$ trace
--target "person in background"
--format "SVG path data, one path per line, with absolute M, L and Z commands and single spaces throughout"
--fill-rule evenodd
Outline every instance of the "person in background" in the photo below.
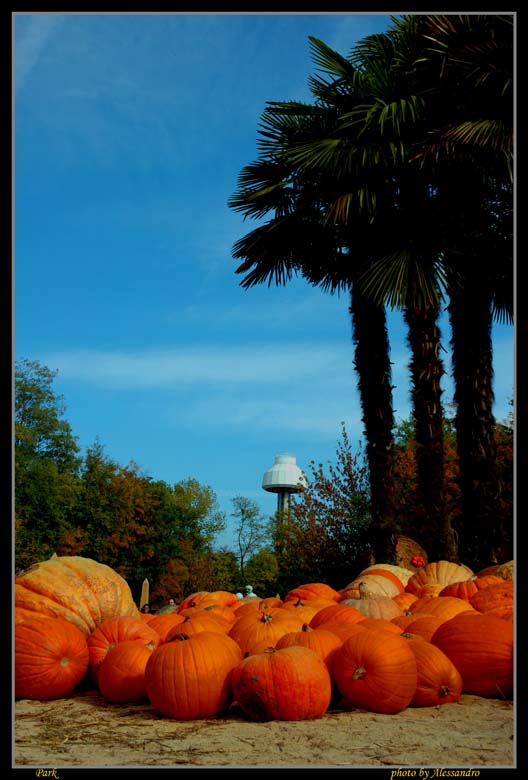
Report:
M 140 610 L 141 613 L 149 613 L 150 611 L 150 605 L 147 603 L 143 605 Z
M 236 596 L 239 600 L 242 600 L 244 597 L 242 593 L 237 591 Z
M 255 592 L 254 594 L 253 587 L 250 585 L 246 585 L 245 588 L 245 598 L 252 597 L 259 598 Z

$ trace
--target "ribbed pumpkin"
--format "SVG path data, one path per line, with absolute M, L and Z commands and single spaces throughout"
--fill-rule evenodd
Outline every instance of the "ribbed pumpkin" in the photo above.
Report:
M 478 611 L 484 613 L 500 607 L 513 607 L 514 599 L 513 581 L 509 580 L 503 580 L 499 585 L 494 584 L 480 590 L 470 598 L 469 604 Z
M 468 602 L 474 594 L 486 587 L 503 583 L 502 579 L 493 575 L 479 576 L 474 575 L 468 580 L 452 583 L 444 587 L 439 594 L 441 596 L 451 596 L 464 599 Z
M 318 611 L 323 608 L 316 599 L 305 602 L 299 599 L 298 601 L 291 601 L 284 604 L 282 610 L 293 612 L 296 616 L 300 616 L 305 622 L 309 623 L 310 621 Z M 337 602 L 332 602 L 328 600 L 324 602 L 324 606 L 334 605 Z
M 510 698 L 513 691 L 513 645 L 514 635 L 512 622 L 493 616 L 473 611 L 461 613 L 441 625 L 432 636 L 431 643 L 440 648 L 450 659 L 461 674 L 463 682 L 463 693 L 492 698 Z
M 242 661 L 242 653 L 237 643 L 224 633 L 202 631 L 191 636 L 180 634 L 173 639 L 154 650 L 147 662 L 145 670 L 145 686 L 149 699 L 156 710 L 169 717 L 185 720 L 211 717 L 227 709 L 232 700 L 231 671 Z
M 411 609 L 413 603 L 417 600 L 417 596 L 408 592 L 404 592 L 393 597 L 393 601 L 397 604 L 404 613 L 409 609 Z
M 359 598 L 353 598 L 342 601 L 341 604 L 350 606 L 362 613 L 365 617 L 380 618 L 387 620 L 391 620 L 392 618 L 402 614 L 402 610 L 398 606 L 393 599 L 387 596 L 371 597 L 362 596 Z
M 301 599 L 304 601 L 315 598 L 321 598 L 336 601 L 339 599 L 339 592 L 325 583 L 317 582 L 304 584 L 293 589 L 287 593 L 283 600 L 285 603 L 289 601 Z
M 378 597 L 380 596 L 392 598 L 402 592 L 401 585 L 395 576 L 391 581 L 387 576 L 380 574 L 370 574 L 368 573 L 357 578 L 344 587 L 340 592 L 339 602 L 350 599 L 365 597 Z
M 309 648 L 318 654 L 326 664 L 330 674 L 332 674 L 333 658 L 336 649 L 341 646 L 342 642 L 336 634 L 324 628 L 317 628 L 313 629 L 307 624 L 303 624 L 301 631 L 287 633 L 278 640 L 275 646 L 277 650 L 292 646 L 300 646 Z
M 89 654 L 89 669 L 91 679 L 97 683 L 98 671 L 108 652 L 115 646 L 124 641 L 136 641 L 153 649 L 160 644 L 160 636 L 156 631 L 140 619 L 126 616 L 105 620 L 87 639 Z
M 414 573 L 412 577 L 408 580 L 406 587 L 407 592 L 413 593 L 418 595 L 424 586 L 430 584 L 441 584 L 445 586 L 453 582 L 458 582 L 468 579 L 473 575 L 473 571 L 464 565 L 443 560 L 435 562 L 429 563 Z
M 154 615 L 153 619 L 148 623 L 149 627 L 156 631 L 160 638 L 161 642 L 165 641 L 170 630 L 175 626 L 180 625 L 185 621 L 185 617 L 176 612 L 159 614 Z
M 219 619 L 223 625 L 230 625 L 236 620 L 236 615 L 233 608 L 217 603 L 211 603 L 204 606 L 199 605 L 182 610 L 182 611 L 178 613 L 184 617 L 193 617 L 197 615 L 202 615 L 211 616 L 216 619 Z
M 332 689 L 331 679 L 326 664 L 316 652 L 306 647 L 298 646 L 291 646 L 280 649 L 269 649 L 262 653 L 245 658 L 233 671 L 232 676 L 233 696 L 248 718 L 259 721 L 279 720 L 284 721 L 295 721 L 320 718 L 326 711 L 331 701 Z
M 71 692 L 84 677 L 88 668 L 89 656 L 86 638 L 83 632 L 72 623 L 61 618 L 51 618 L 44 620 L 38 618 L 32 621 L 19 622 L 15 624 L 15 697 L 44 700 L 60 698 Z
M 425 639 L 429 642 L 437 628 L 445 621 L 444 618 L 438 615 L 432 615 L 426 614 L 419 617 L 413 616 L 407 624 L 405 631 L 411 634 L 417 635 Z
M 218 591 L 202 591 L 196 592 L 183 599 L 176 611 L 181 612 L 186 608 L 200 605 L 205 606 L 215 603 L 226 606 L 235 606 L 239 601 L 235 593 L 220 590 Z
M 122 616 L 139 616 L 139 612 L 134 602 L 127 582 L 110 567 L 91 559 L 78 556 L 55 556 L 46 561 L 38 563 L 15 577 L 15 606 L 53 617 L 61 617 L 76 625 L 86 637 L 106 619 Z
M 301 616 L 297 617 L 289 611 L 279 609 L 272 614 L 265 612 L 256 614 L 245 615 L 235 621 L 228 634 L 239 646 L 243 655 L 259 652 L 265 647 L 274 647 L 279 638 L 289 632 L 301 630 L 304 622 Z
M 205 613 L 197 613 L 195 616 L 184 618 L 182 623 L 177 624 L 168 630 L 163 641 L 170 642 L 174 636 L 180 633 L 189 635 L 193 635 L 201 631 L 205 631 L 217 633 L 228 633 L 230 626 L 223 621 L 215 618 Z
M 373 573 L 388 572 L 399 579 L 404 589 L 410 577 L 414 575 L 414 570 L 410 570 L 401 566 L 383 563 L 376 563 L 378 564 L 373 564 L 367 567 L 360 572 L 359 577 L 367 573 Z
M 355 623 L 361 620 L 365 617 L 359 610 L 347 604 L 340 603 L 325 607 L 318 611 L 310 620 L 309 625 L 313 628 L 322 627 L 327 623 Z
M 408 645 L 414 654 L 417 665 L 417 687 L 409 705 L 418 707 L 427 706 L 435 706 L 458 701 L 462 691 L 462 677 L 452 662 L 439 648 L 422 638 L 411 638 L 407 639 Z
M 475 612 L 474 608 L 467 601 L 454 597 L 447 596 L 443 597 L 431 598 L 426 597 L 418 599 L 413 605 L 411 610 L 414 616 L 424 614 L 433 615 L 440 618 L 445 621 L 462 612 Z
M 100 667 L 98 673 L 98 685 L 99 689 L 106 700 L 113 703 L 138 703 L 148 699 L 145 684 L 145 671 L 146 665 L 153 651 L 152 647 L 147 646 L 141 642 L 132 640 L 119 643 L 110 649 Z
M 385 714 L 393 714 L 405 709 L 410 703 L 417 687 L 417 666 L 414 654 L 404 638 L 384 632 L 381 638 L 374 630 L 362 629 L 359 623 L 355 634 L 346 639 L 334 657 L 334 680 L 347 705 Z
M 358 623 L 362 628 L 365 628 L 378 631 L 387 631 L 393 634 L 399 635 L 402 633 L 402 629 L 398 625 L 391 621 L 381 618 L 372 618 L 368 617 Z

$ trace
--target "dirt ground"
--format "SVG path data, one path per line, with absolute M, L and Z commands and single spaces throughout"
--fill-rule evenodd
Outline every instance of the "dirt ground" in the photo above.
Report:
M 20 700 L 15 703 L 12 768 L 139 767 L 303 767 L 313 768 L 380 767 L 462 767 L 466 768 L 515 767 L 516 745 L 514 709 L 512 702 L 465 695 L 456 703 L 427 708 L 408 708 L 395 715 L 383 715 L 356 710 L 332 710 L 316 721 L 252 723 L 235 705 L 225 717 L 191 722 L 173 720 L 160 715 L 149 705 L 115 705 L 107 703 L 97 690 L 83 690 L 57 701 Z

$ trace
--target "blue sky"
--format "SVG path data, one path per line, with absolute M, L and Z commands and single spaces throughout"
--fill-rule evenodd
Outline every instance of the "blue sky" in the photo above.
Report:
M 333 462 L 343 420 L 354 447 L 363 435 L 355 377 L 347 296 L 329 296 L 299 280 L 283 288 L 241 289 L 231 253 L 233 244 L 256 225 L 227 208 L 243 166 L 257 159 L 257 124 L 268 100 L 310 99 L 307 79 L 314 71 L 307 36 L 312 35 L 346 55 L 356 41 L 389 25 L 388 15 L 346 14 L 20 14 L 14 14 L 15 313 L 15 357 L 39 361 L 59 372 L 53 388 L 65 397 L 66 416 L 83 450 L 99 439 L 109 457 L 124 465 L 133 460 L 150 476 L 172 484 L 192 476 L 215 491 L 221 509 L 230 515 L 233 497 L 241 495 L 256 501 L 265 517 L 275 512 L 276 498 L 261 489 L 262 476 L 279 452 L 295 453 L 299 467 L 308 470 L 310 461 Z M 513 391 L 514 328 L 498 325 L 494 327 L 495 415 L 500 421 L 507 416 Z M 395 414 L 401 420 L 410 415 L 408 353 L 400 315 L 389 315 Z M 445 368 L 444 401 L 451 401 L 448 322 L 442 317 Z M 232 544 L 230 531 L 218 537 L 218 544 Z

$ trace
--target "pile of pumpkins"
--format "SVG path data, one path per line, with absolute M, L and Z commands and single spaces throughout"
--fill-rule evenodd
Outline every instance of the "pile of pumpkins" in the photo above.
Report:
M 325 583 L 308 583 L 295 588 L 283 597 L 241 599 L 229 591 L 197 592 L 184 599 L 176 611 L 156 615 L 139 613 L 126 580 L 108 566 L 82 556 L 54 556 L 15 577 L 15 697 L 45 700 L 65 697 L 85 679 L 98 689 L 106 701 L 114 704 L 148 702 L 163 716 L 183 720 L 214 717 L 236 706 L 250 719 L 262 721 L 315 719 L 336 706 L 394 715 L 408 707 L 434 706 L 458 701 L 462 693 L 509 700 L 513 695 L 514 608 L 513 562 L 474 573 L 466 566 L 445 561 L 430 562 L 413 571 L 390 564 L 372 564 L 339 592 Z

